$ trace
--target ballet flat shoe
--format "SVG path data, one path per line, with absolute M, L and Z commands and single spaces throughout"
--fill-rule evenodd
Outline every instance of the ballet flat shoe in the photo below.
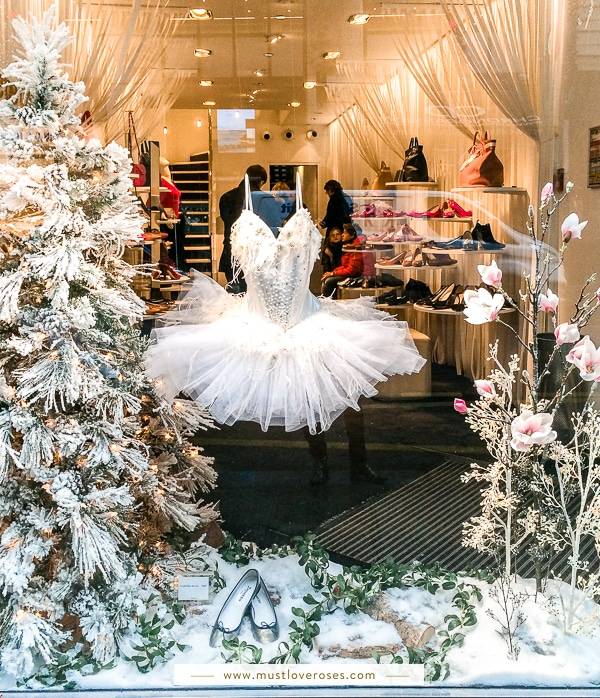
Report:
M 273 642 L 279 638 L 279 625 L 275 610 L 263 580 L 260 578 L 258 590 L 250 605 L 249 613 L 252 631 L 255 639 L 259 642 L 264 644 Z
M 211 647 L 215 647 L 224 639 L 230 640 L 238 635 L 245 615 L 254 597 L 258 592 L 261 579 L 256 569 L 250 569 L 239 580 L 225 601 L 219 613 L 212 630 L 209 642 Z

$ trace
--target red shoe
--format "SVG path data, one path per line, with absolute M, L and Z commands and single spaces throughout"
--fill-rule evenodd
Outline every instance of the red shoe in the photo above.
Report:
M 448 200 L 448 204 L 457 216 L 463 218 L 468 218 L 472 217 L 472 211 L 467 211 L 465 210 L 453 200 Z
M 424 213 L 423 217 L 432 218 L 437 218 L 442 217 L 442 209 L 440 205 L 436 205 Z
M 449 202 L 448 201 L 444 201 L 442 205 L 442 217 L 449 218 L 451 218 L 455 216 L 455 212 L 454 211 L 450 206 Z

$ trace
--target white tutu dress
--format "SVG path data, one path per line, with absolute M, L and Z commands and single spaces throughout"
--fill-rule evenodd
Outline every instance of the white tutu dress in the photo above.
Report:
M 376 395 L 375 385 L 388 375 L 418 372 L 425 362 L 416 349 L 407 325 L 372 307 L 372 298 L 345 301 L 317 298 L 309 292 L 310 275 L 320 249 L 321 236 L 301 202 L 300 182 L 297 183 L 297 210 L 275 238 L 269 227 L 252 211 L 248 184 L 246 194 L 246 207 L 232 229 L 232 252 L 244 272 L 248 293 L 236 297 L 204 274 L 194 273 L 178 309 L 168 314 L 167 325 L 154 330 L 145 359 L 145 371 L 165 397 L 171 399 L 181 392 L 208 409 L 217 422 L 230 425 L 239 420 L 259 422 L 264 431 L 271 425 L 284 426 L 288 432 L 307 426 L 311 433 L 329 428 L 334 419 L 349 407 L 358 409 L 358 397 Z

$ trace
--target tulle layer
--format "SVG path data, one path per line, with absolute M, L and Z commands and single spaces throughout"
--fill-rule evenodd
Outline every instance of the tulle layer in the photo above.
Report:
M 388 375 L 418 372 L 425 362 L 417 351 L 406 324 L 372 308 L 368 299 L 340 302 L 320 300 L 320 309 L 287 330 L 259 316 L 248 312 L 243 297 L 233 297 L 208 277 L 197 275 L 181 306 L 181 311 L 173 313 L 170 319 L 181 323 L 155 329 L 145 362 L 147 375 L 156 380 L 158 389 L 169 399 L 183 392 L 208 409 L 217 422 L 230 425 L 239 420 L 258 422 L 264 431 L 273 424 L 292 431 L 307 425 L 313 434 L 320 425 L 324 430 L 348 407 L 356 408 L 360 395 L 373 396 L 376 392 L 374 386 Z

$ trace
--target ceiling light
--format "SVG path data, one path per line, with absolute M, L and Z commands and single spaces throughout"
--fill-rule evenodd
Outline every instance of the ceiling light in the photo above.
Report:
M 283 38 L 282 35 L 276 34 L 278 35 L 271 35 L 267 37 L 267 41 L 271 44 L 275 44 Z
M 212 55 L 212 50 L 204 48 L 196 48 L 194 51 L 194 55 L 197 57 L 207 57 Z
M 303 83 L 303 87 L 308 90 L 311 89 L 315 88 L 317 84 L 315 81 L 306 81 Z
M 197 119 L 196 122 L 196 127 L 198 127 L 198 128 L 202 126 L 202 122 L 201 119 Z
M 265 69 L 257 69 L 253 71 L 254 76 L 255 75 L 261 77 L 264 75 Z
M 347 18 L 347 23 L 358 25 L 363 25 L 367 23 L 372 16 L 368 14 L 354 14 Z
M 252 91 L 251 94 L 254 95 L 262 91 L 260 89 L 256 89 Z
M 296 108 L 300 106 L 301 103 L 297 101 L 293 101 L 289 103 L 288 106 Z
M 338 58 L 342 55 L 340 51 L 329 51 L 321 55 L 326 60 L 333 60 Z
M 204 87 L 208 87 L 213 85 L 215 81 L 211 80 L 201 80 L 197 83 L 201 86 Z
M 235 110 L 234 115 L 235 118 L 238 119 L 240 118 L 240 114 L 239 110 Z
M 168 134 L 168 128 L 169 127 L 165 126 L 163 128 L 163 134 L 166 135 Z
M 190 9 L 187 16 L 189 19 L 200 20 L 207 20 L 212 19 L 213 16 L 211 10 L 201 9 Z
M 203 105 L 206 106 L 215 106 L 216 104 L 216 102 L 214 101 L 203 101 Z
M 274 54 L 271 52 L 265 52 L 263 55 L 266 57 L 272 57 Z

